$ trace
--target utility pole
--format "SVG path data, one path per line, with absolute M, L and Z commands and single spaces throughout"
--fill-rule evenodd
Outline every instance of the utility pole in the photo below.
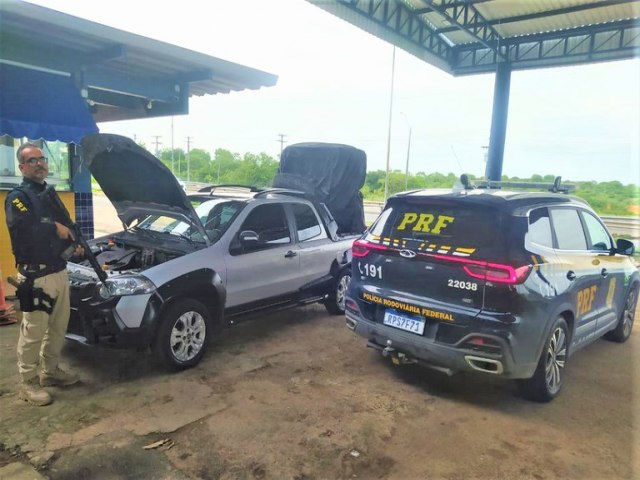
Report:
M 408 190 L 408 177 L 409 161 L 410 157 L 411 139 L 412 130 L 413 129 L 409 128 L 409 133 L 407 149 L 406 165 L 405 174 L 405 190 Z
M 384 197 L 384 202 L 388 199 L 389 184 L 390 153 L 391 133 L 392 120 L 393 100 L 394 88 L 395 66 L 395 45 L 393 45 L 393 49 L 391 71 L 390 101 L 389 108 L 388 133 L 387 145 L 386 162 L 385 188 Z
M 410 124 L 407 116 L 404 112 L 400 112 L 400 113 L 404 118 L 409 128 L 408 140 L 407 149 L 406 163 L 405 174 L 405 190 L 408 190 L 408 174 L 410 155 L 412 128 Z
M 174 162 L 174 127 L 173 116 L 171 116 L 171 170 L 174 175 L 175 175 Z
M 278 133 L 279 139 L 280 140 L 276 140 L 280 143 L 280 157 L 281 159 L 283 149 L 283 145 L 287 142 L 284 140 L 285 134 L 280 133 L 279 135 Z
M 193 139 L 193 137 L 187 136 L 186 141 L 187 139 L 187 182 L 190 182 L 190 152 L 191 142 Z
M 218 186 L 220 184 L 220 180 L 221 166 L 222 155 L 220 155 L 218 159 L 218 167 L 217 178 L 217 182 Z
M 151 143 L 155 144 L 155 155 L 158 159 L 159 151 L 159 145 L 163 145 L 161 144 L 163 143 L 158 140 L 162 137 L 161 136 L 155 135 L 153 136 L 152 136 L 155 140 Z

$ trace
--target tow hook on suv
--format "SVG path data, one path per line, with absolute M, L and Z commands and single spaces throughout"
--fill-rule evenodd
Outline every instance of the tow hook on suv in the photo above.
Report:
M 382 357 L 390 357 L 393 364 L 398 365 L 402 365 L 415 364 L 419 362 L 417 360 L 408 356 L 402 352 L 399 352 L 395 349 L 391 347 L 392 341 L 387 339 L 387 345 L 382 351 Z

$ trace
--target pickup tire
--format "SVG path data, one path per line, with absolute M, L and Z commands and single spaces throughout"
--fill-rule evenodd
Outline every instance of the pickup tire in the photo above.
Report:
M 165 366 L 178 370 L 186 369 L 195 366 L 201 359 L 207 348 L 213 329 L 210 313 L 203 303 L 196 300 L 186 298 L 178 300 L 169 307 L 163 315 L 153 347 L 154 354 Z
M 333 285 L 332 290 L 329 295 L 329 297 L 324 304 L 327 311 L 332 315 L 343 315 L 345 312 L 345 301 L 347 288 L 351 279 L 351 268 L 343 268 L 338 275 Z

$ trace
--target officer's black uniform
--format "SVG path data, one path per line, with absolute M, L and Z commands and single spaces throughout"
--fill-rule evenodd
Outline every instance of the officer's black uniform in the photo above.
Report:
M 5 211 L 14 257 L 19 268 L 24 265 L 36 270 L 43 269 L 42 265 L 46 266 L 47 273 L 54 273 L 66 269 L 66 262 L 60 255 L 70 242 L 58 238 L 55 221 L 62 223 L 55 215 L 49 202 L 43 202 L 39 196 L 46 188 L 46 182 L 42 184 L 37 183 L 25 177 L 22 184 L 10 192 L 5 201 Z
M 56 221 L 64 226 L 65 220 L 60 218 L 65 212 L 58 213 L 57 206 L 59 199 L 51 197 L 45 182 L 39 183 L 31 179 L 41 177 L 32 160 L 19 159 L 24 176 L 23 183 L 9 193 L 5 201 L 5 213 L 13 250 L 21 282 L 15 290 L 23 313 L 17 345 L 17 364 L 21 379 L 21 386 L 18 397 L 33 404 L 42 406 L 51 403 L 51 396 L 45 391 L 41 390 L 39 386 L 70 385 L 78 381 L 78 377 L 67 373 L 59 368 L 60 356 L 70 318 L 70 287 L 65 258 L 60 254 L 75 250 L 70 239 L 59 239 Z M 27 145 L 37 156 L 36 161 L 47 163 L 40 149 Z M 69 231 L 64 230 L 65 235 L 69 237 Z

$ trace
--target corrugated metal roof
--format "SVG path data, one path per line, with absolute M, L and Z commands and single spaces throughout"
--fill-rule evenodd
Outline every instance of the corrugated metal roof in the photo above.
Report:
M 16 0 L 0 0 L 0 61 L 74 76 L 80 87 L 89 89 L 89 97 L 95 93 L 94 103 L 108 105 L 108 99 L 118 100 L 122 105 L 113 105 L 104 111 L 130 110 L 100 120 L 128 118 L 154 115 L 140 115 L 143 111 L 125 107 L 135 104 L 135 98 L 157 105 L 181 102 L 184 110 L 184 94 L 198 96 L 274 86 L 278 76 L 252 68 L 79 18 L 39 6 Z M 157 114 L 181 113 L 157 110 Z
M 633 58 L 640 55 L 640 0 L 383 0 L 307 0 L 312 3 L 452 74 L 465 74 L 495 71 L 497 63 L 509 62 L 513 70 Z

